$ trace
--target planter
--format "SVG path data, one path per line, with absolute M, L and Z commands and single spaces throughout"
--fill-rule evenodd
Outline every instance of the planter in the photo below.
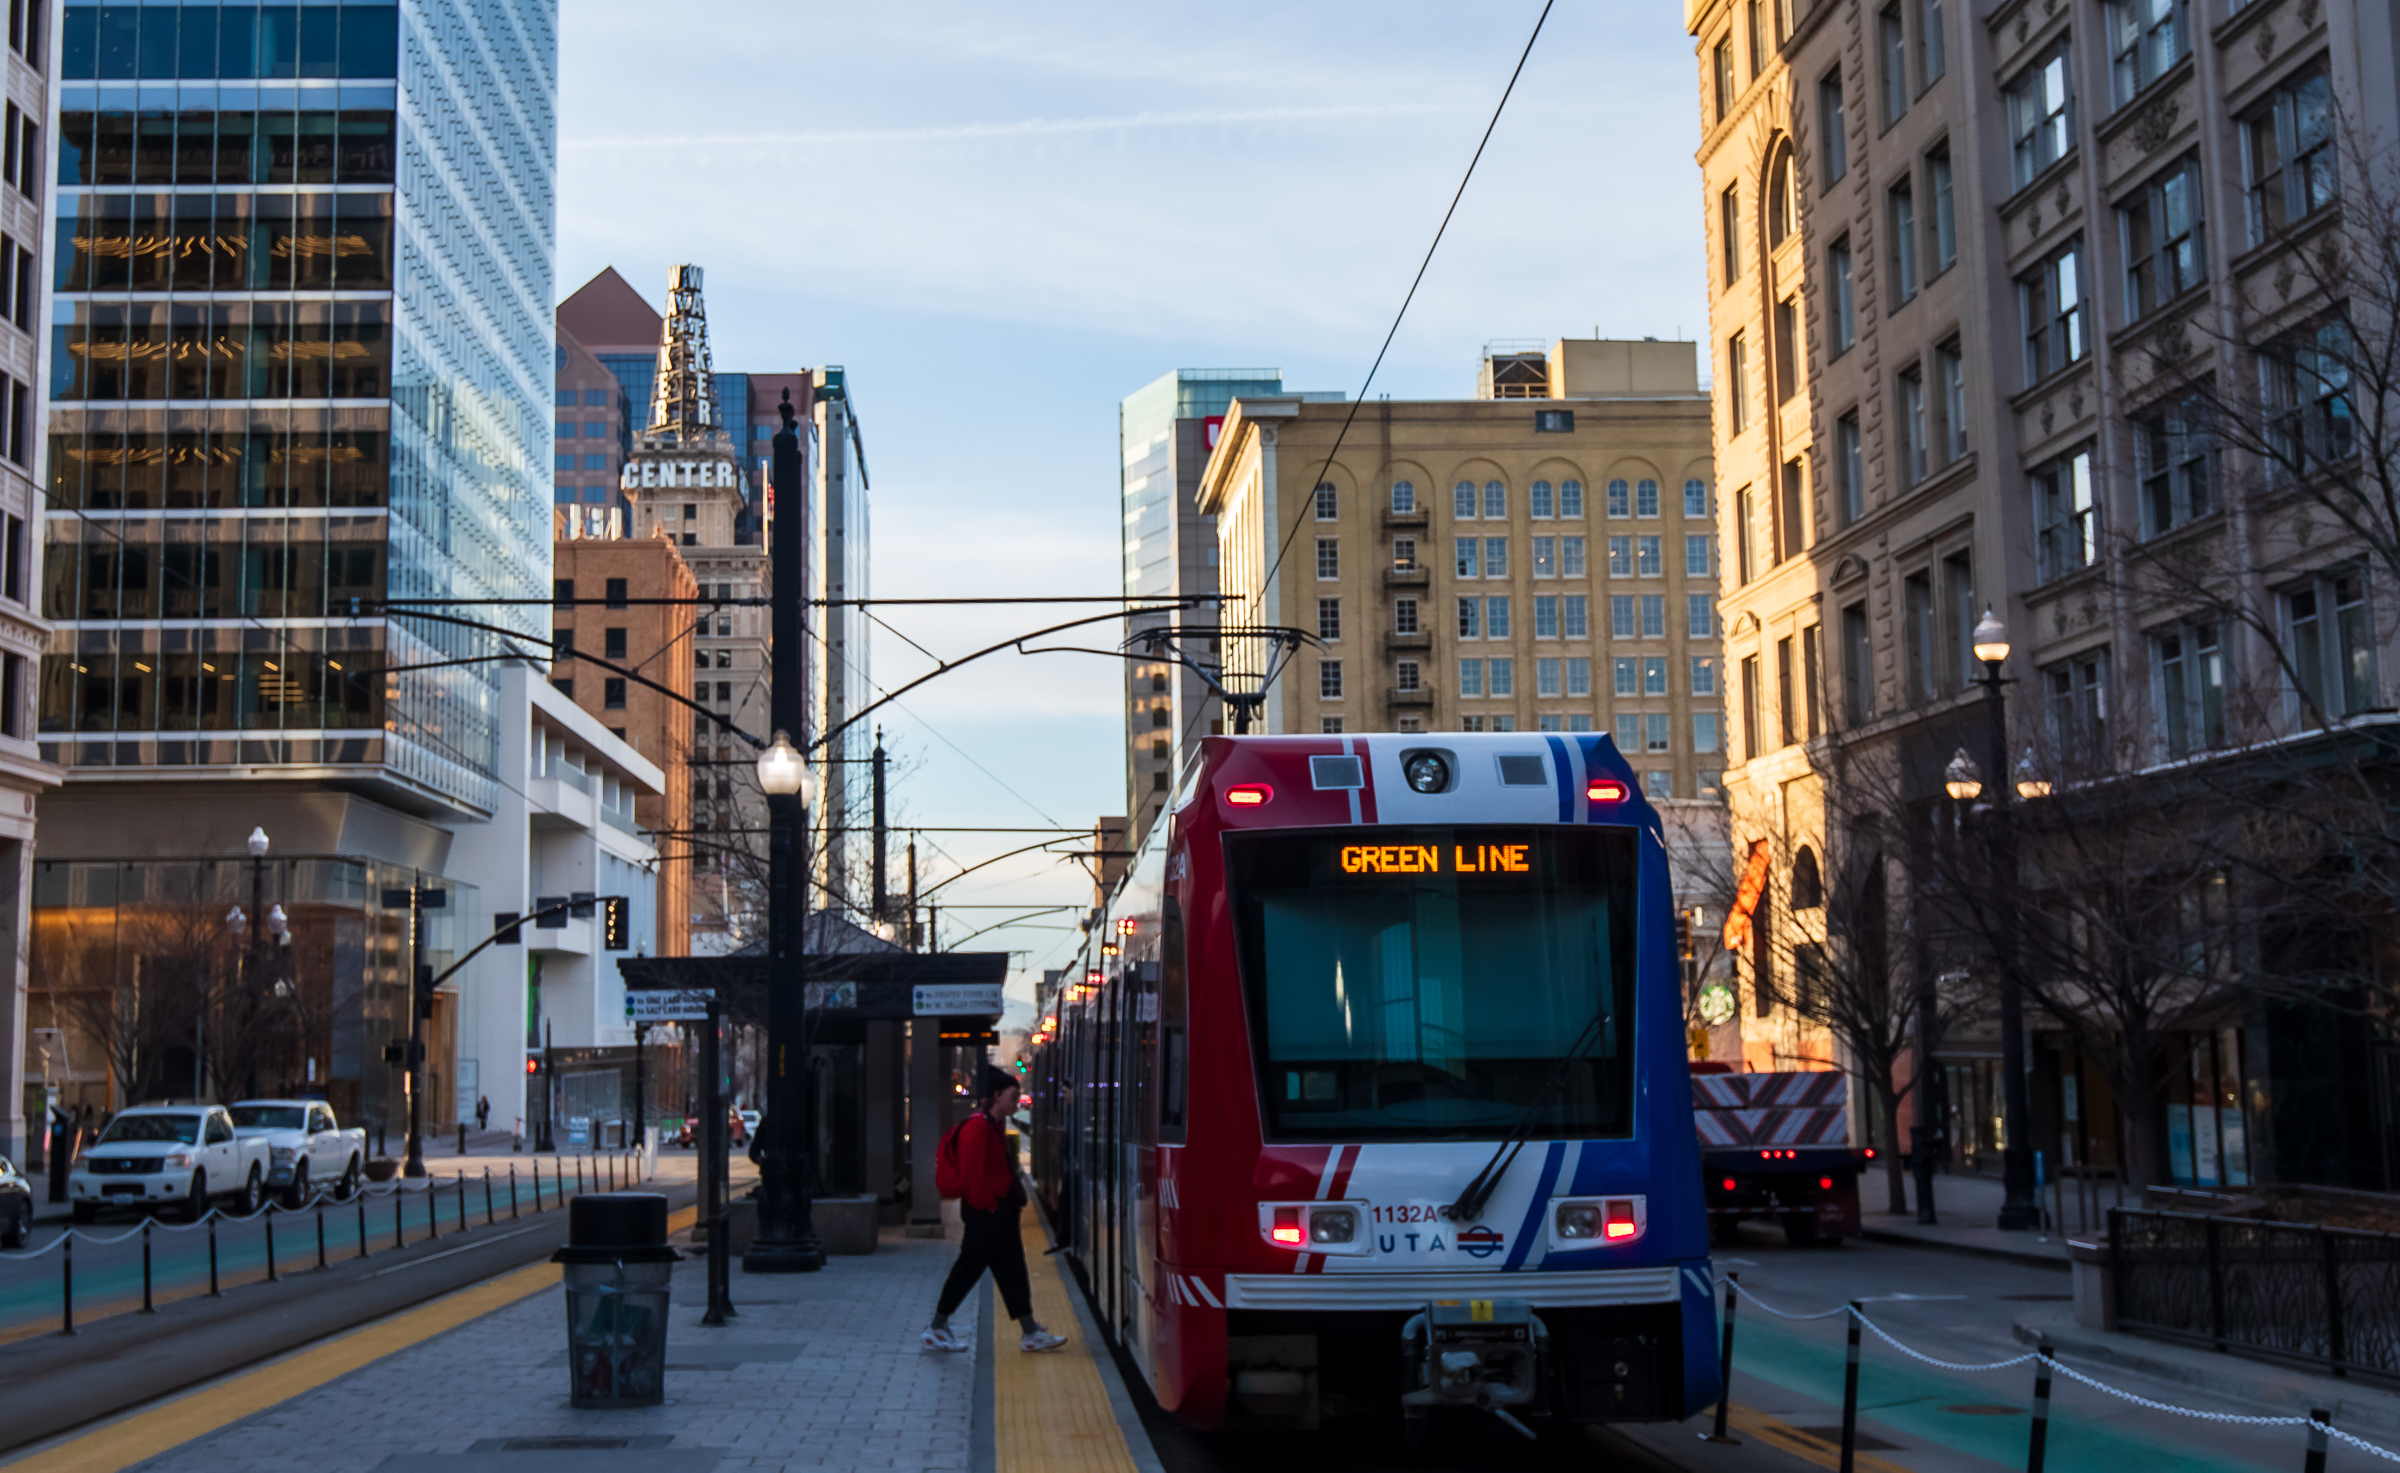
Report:
M 375 1158 L 364 1163 L 365 1174 L 369 1180 L 380 1183 L 394 1179 L 400 1170 L 399 1161 L 387 1158 Z

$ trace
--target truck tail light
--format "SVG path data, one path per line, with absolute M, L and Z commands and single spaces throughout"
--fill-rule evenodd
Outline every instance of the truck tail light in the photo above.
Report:
M 1732 1177 L 1727 1177 L 1722 1180 L 1721 1184 L 1723 1191 L 1730 1194 L 1736 1192 L 1738 1188 L 1737 1180 Z
M 1829 1176 L 1820 1177 L 1819 1185 L 1820 1189 L 1828 1191 L 1832 1190 L 1834 1186 L 1833 1178 Z

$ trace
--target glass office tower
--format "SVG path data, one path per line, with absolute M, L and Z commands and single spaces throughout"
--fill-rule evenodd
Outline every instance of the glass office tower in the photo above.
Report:
M 79 782 L 117 777 L 290 778 L 336 786 L 422 813 L 472 816 L 492 808 L 497 686 L 489 664 L 497 634 L 353 608 L 352 599 L 523 600 L 548 596 L 556 88 L 556 0 L 408 0 L 408 4 L 68 4 L 61 28 L 44 605 L 56 628 L 40 672 L 40 749 Z M 547 632 L 547 608 L 495 604 L 443 612 L 534 637 Z

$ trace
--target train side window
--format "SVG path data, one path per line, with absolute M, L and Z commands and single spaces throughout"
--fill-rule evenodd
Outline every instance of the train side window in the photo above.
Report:
M 1176 1145 L 1185 1142 L 1185 1118 L 1188 1081 L 1187 1032 L 1187 998 L 1184 923 L 1177 898 L 1170 894 L 1162 898 L 1158 1017 L 1159 1142 Z

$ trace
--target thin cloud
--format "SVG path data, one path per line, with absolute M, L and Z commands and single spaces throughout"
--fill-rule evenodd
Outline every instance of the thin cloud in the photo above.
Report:
M 679 147 L 810 146 L 968 141 L 1090 133 L 1125 132 L 1460 112 L 1460 107 L 1425 104 L 1382 104 L 1147 112 L 1109 117 L 1034 119 L 890 129 L 851 129 L 788 133 L 620 137 L 563 140 L 565 150 L 624 150 Z

